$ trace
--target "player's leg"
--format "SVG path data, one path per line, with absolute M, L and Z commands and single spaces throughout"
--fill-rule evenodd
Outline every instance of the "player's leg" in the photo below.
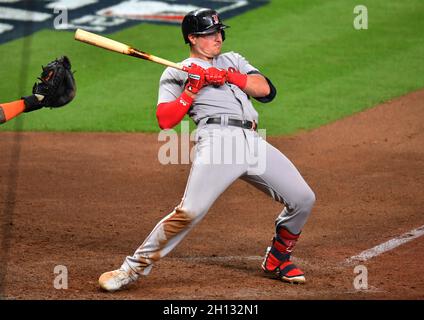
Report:
M 209 209 L 215 201 L 243 172 L 242 166 L 237 169 L 228 165 L 193 165 L 187 184 L 184 196 L 180 204 L 169 214 L 158 223 L 143 243 L 136 251 L 133 256 L 128 256 L 125 261 L 122 267 L 127 270 L 131 269 L 139 274 L 146 275 L 150 272 L 152 265 L 175 248 L 193 227 L 205 216 Z
M 264 262 L 262 266 L 265 271 L 275 273 L 285 281 L 301 283 L 305 281 L 303 272 L 290 261 L 290 256 L 310 213 L 315 201 L 315 195 L 291 161 L 286 157 L 276 148 L 262 140 L 266 145 L 266 165 L 260 173 L 255 176 L 254 171 L 249 175 L 245 175 L 241 178 L 250 183 L 276 200 L 284 204 L 284 208 L 276 220 L 276 232 Z
M 219 161 L 215 162 L 211 157 L 211 152 L 221 152 L 214 140 L 204 135 L 202 139 L 196 146 L 196 156 L 191 169 L 182 201 L 175 209 L 158 223 L 133 255 L 126 258 L 120 269 L 103 274 L 99 280 L 101 287 L 110 291 L 118 290 L 124 285 L 137 279 L 139 275 L 148 275 L 154 263 L 165 256 L 178 245 L 191 229 L 201 220 L 218 197 L 238 178 L 246 172 L 247 166 L 243 164 L 224 164 Z M 123 274 L 123 280 L 120 279 L 120 274 Z M 118 277 L 118 281 L 113 280 Z

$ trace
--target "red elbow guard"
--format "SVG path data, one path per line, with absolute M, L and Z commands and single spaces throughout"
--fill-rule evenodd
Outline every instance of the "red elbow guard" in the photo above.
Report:
M 182 120 L 189 109 L 193 101 L 193 99 L 184 92 L 180 96 L 180 97 L 173 101 L 165 103 L 162 103 L 158 105 L 156 114 L 159 125 L 161 129 L 168 129 L 172 128 L 178 124 Z

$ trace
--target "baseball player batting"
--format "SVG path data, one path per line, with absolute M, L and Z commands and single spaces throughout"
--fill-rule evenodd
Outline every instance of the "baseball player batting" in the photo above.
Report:
M 296 168 L 281 152 L 263 139 L 257 132 L 258 114 L 250 100 L 250 96 L 263 103 L 271 102 L 276 95 L 276 90 L 271 81 L 239 54 L 234 52 L 221 53 L 221 48 L 225 38 L 225 29 L 229 27 L 223 23 L 216 11 L 209 9 L 200 9 L 188 13 L 184 18 L 182 24 L 182 31 L 185 42 L 190 45 L 190 56 L 182 62 L 187 72 L 168 67 L 163 73 L 160 80 L 157 110 L 158 125 L 163 129 L 172 128 L 180 122 L 187 112 L 197 125 L 194 158 L 184 194 L 179 205 L 159 222 L 132 256 L 127 257 L 119 269 L 102 274 L 99 279 L 100 288 L 111 292 L 122 289 L 142 276 L 148 275 L 154 264 L 175 248 L 188 233 L 206 214 L 217 198 L 237 179 L 241 178 L 281 203 L 284 208 L 275 221 L 276 230 L 271 245 L 267 250 L 262 265 L 264 273 L 291 283 L 305 283 L 305 273 L 290 260 L 291 254 L 315 202 L 315 195 Z M 235 153 L 237 161 L 227 162 L 211 161 L 212 155 L 226 156 Z M 228 145 L 234 146 L 234 140 L 238 147 L 229 149 Z

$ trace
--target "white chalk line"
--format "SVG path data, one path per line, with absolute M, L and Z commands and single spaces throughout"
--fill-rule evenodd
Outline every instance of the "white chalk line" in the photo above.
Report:
M 419 237 L 424 235 L 424 225 L 413 230 L 407 232 L 395 238 L 389 240 L 370 249 L 364 251 L 357 255 L 351 257 L 343 261 L 341 265 L 348 265 L 352 264 L 356 262 L 364 262 L 384 253 L 394 249 L 399 246 Z M 264 256 L 196 256 L 192 257 L 169 257 L 169 259 L 173 259 L 192 262 L 220 262 L 243 261 L 260 261 L 264 259 Z M 305 263 L 305 260 L 294 257 L 292 260 Z
M 265 255 L 263 256 L 210 256 L 204 257 L 206 256 L 190 257 L 169 257 L 169 259 L 173 259 L 181 261 L 194 262 L 213 262 L 217 263 L 249 261 L 263 261 Z M 305 260 L 297 257 L 292 257 L 292 261 L 296 263 L 308 264 L 309 263 Z
M 339 267 L 345 267 L 357 262 L 363 262 L 373 258 L 379 255 L 394 249 L 399 246 L 419 237 L 424 235 L 424 225 L 422 226 L 391 239 L 370 249 L 363 251 L 359 255 L 353 256 L 347 259 L 340 264 Z M 196 262 L 220 262 L 243 261 L 247 260 L 254 261 L 259 261 L 263 260 L 264 256 L 210 256 L 206 257 L 175 257 L 171 258 L 185 261 Z M 381 293 L 385 291 L 376 287 L 371 287 L 365 290 L 360 290 L 360 292 L 373 293 Z M 357 294 L 359 290 L 350 290 L 343 293 L 352 294 Z M 302 259 L 293 259 L 303 261 L 303 263 L 307 263 L 307 261 Z M 245 296 L 252 297 L 252 292 L 248 292 L 250 293 Z M 261 291 L 260 295 L 263 296 L 265 292 Z M 238 297 L 241 297 L 240 293 Z
M 185 261 L 196 262 L 209 262 L 207 261 L 216 262 L 226 262 L 230 261 L 249 260 L 255 260 L 253 261 L 261 260 L 265 257 L 263 256 L 214 256 L 204 257 L 200 256 L 198 257 L 172 257 L 172 259 L 176 259 Z
M 424 225 L 420 227 L 405 233 L 395 238 L 389 240 L 370 249 L 364 251 L 359 254 L 346 259 L 345 264 L 351 264 L 355 262 L 364 262 L 386 252 L 390 251 L 399 246 L 419 237 L 424 235 Z

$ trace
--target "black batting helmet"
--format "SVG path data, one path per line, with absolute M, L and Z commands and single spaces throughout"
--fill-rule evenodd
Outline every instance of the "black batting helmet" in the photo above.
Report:
M 206 34 L 213 33 L 220 30 L 222 35 L 222 39 L 225 40 L 225 33 L 223 29 L 230 27 L 223 24 L 218 14 L 215 10 L 204 8 L 189 12 L 184 18 L 182 22 L 182 31 L 185 43 L 189 43 L 188 35 L 191 34 L 201 35 Z

